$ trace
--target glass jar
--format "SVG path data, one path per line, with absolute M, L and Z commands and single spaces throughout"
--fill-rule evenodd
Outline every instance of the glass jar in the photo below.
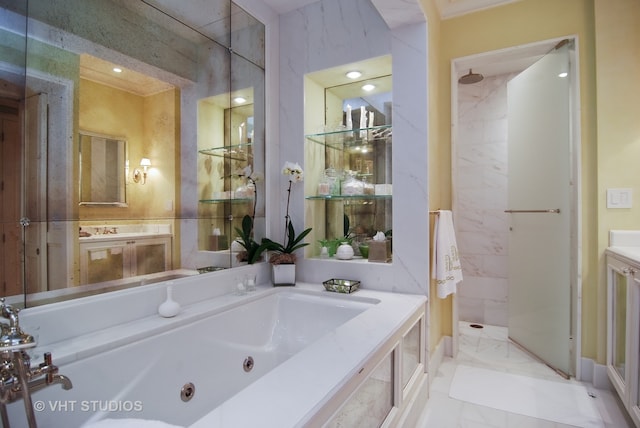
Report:
M 327 196 L 331 194 L 331 183 L 325 172 L 320 180 L 318 184 L 317 191 L 317 195 L 322 196 Z
M 363 194 L 366 195 L 374 195 L 375 193 L 375 188 L 373 184 L 368 182 L 367 178 L 365 175 L 362 179 L 363 189 Z
M 361 195 L 364 193 L 364 189 L 363 182 L 355 178 L 355 171 L 348 171 L 346 179 L 343 182 L 341 186 L 341 191 L 342 195 L 346 195 L 350 196 L 357 195 Z
M 325 176 L 329 185 L 329 195 L 337 196 L 341 194 L 340 189 L 340 177 L 337 171 L 332 167 L 330 167 L 325 170 Z

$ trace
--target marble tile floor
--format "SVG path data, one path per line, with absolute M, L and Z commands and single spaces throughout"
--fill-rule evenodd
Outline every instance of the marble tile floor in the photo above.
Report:
M 454 399 L 449 396 L 450 387 L 457 365 L 477 367 L 563 382 L 562 378 L 552 370 L 532 357 L 508 339 L 506 327 L 486 326 L 481 329 L 472 328 L 468 322 L 460 322 L 459 327 L 460 338 L 458 356 L 454 359 L 446 357 L 432 381 L 429 399 L 416 428 L 568 428 L 573 426 L 499 410 Z M 614 391 L 595 389 L 587 383 L 588 390 L 595 394 L 596 405 L 602 417 L 605 428 L 632 428 L 633 424 L 628 418 Z M 576 382 L 574 379 L 566 382 Z

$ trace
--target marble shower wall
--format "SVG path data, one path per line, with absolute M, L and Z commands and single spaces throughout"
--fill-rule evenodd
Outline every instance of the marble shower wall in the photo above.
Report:
M 455 230 L 462 262 L 464 280 L 458 288 L 459 320 L 506 327 L 508 310 L 507 264 L 508 244 L 508 218 L 504 211 L 507 207 L 507 82 L 514 74 L 488 77 L 476 84 L 458 86 L 458 137 L 455 148 L 453 177 L 454 181 Z

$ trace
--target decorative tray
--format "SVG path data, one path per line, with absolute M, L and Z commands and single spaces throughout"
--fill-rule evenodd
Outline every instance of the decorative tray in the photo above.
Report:
M 354 292 L 358 289 L 360 285 L 360 281 L 351 280 L 343 279 L 329 279 L 331 280 L 324 281 L 323 284 L 326 290 L 329 291 L 343 293 L 350 293 Z

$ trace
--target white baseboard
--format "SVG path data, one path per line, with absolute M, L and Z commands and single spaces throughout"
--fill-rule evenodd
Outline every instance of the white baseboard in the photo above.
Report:
M 595 388 L 614 391 L 613 386 L 608 377 L 606 365 L 599 364 L 588 358 L 581 358 L 580 362 L 581 366 L 580 381 L 591 383 Z
M 445 356 L 446 357 L 452 357 L 452 340 L 451 336 L 443 336 L 440 341 L 432 352 L 430 352 L 430 359 L 428 363 L 428 371 L 430 380 L 435 378 L 435 374 L 438 370 Z

